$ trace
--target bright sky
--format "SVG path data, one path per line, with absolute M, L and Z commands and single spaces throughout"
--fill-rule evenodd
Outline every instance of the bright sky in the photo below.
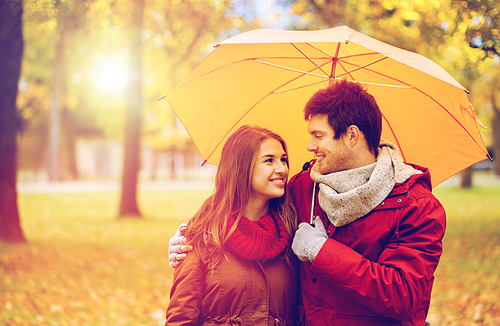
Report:
M 275 0 L 254 0 L 256 10 L 261 23 L 262 28 L 287 29 L 287 23 L 291 18 L 289 14 L 289 9 L 282 6 L 278 5 Z M 276 16 L 279 15 L 279 18 Z

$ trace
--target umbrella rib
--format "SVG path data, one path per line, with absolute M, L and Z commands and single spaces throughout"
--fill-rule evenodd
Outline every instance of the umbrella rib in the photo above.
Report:
M 254 60 L 260 63 L 282 69 L 300 73 L 304 75 L 308 75 L 328 79 L 328 76 L 324 76 L 319 74 L 315 74 L 310 72 L 294 69 L 287 67 L 259 60 Z M 399 88 L 411 88 L 411 86 L 407 85 L 406 86 L 375 83 L 359 81 L 358 82 L 365 84 L 377 86 L 381 86 Z M 343 68 L 346 72 L 334 78 L 337 80 L 341 80 L 343 78 L 338 78 L 346 75 L 361 69 L 363 69 L 370 65 L 387 58 L 387 57 L 379 60 L 351 71 L 347 72 L 347 69 Z M 285 92 L 313 85 L 324 82 L 323 80 L 318 82 L 312 83 L 285 90 L 277 92 L 273 92 L 276 94 Z M 324 72 L 319 66 L 315 65 L 318 68 L 323 72 Z M 369 71 L 379 74 L 375 71 L 371 70 Z M 351 79 L 355 80 L 352 76 Z M 389 77 L 384 75 L 382 76 Z M 393 80 L 400 81 L 395 79 Z
M 319 77 L 324 78 L 329 78 L 326 76 L 322 75 L 304 71 L 299 70 L 279 65 L 274 64 L 267 62 L 259 60 L 254 60 L 257 62 L 267 65 L 291 71 L 296 72 L 303 74 Z M 318 68 L 324 73 L 324 72 L 320 67 L 316 66 Z
M 387 58 L 388 57 L 384 57 L 371 63 L 353 70 L 349 71 L 345 68 L 342 61 L 340 60 L 339 59 L 339 63 L 343 70 L 344 68 L 345 73 L 339 75 L 338 77 L 348 75 L 354 80 L 355 80 L 353 76 L 350 74 L 361 69 L 363 69 L 369 66 L 379 62 Z M 406 162 L 406 159 L 404 153 L 397 137 L 390 123 L 384 114 L 382 113 L 383 118 L 387 124 L 396 142 L 396 144 L 404 161 Z M 400 88 L 406 88 L 411 89 L 411 87 L 409 86 L 393 85 L 388 85 L 376 83 L 365 82 L 357 81 L 364 84 L 365 84 L 377 86 L 389 87 Z
M 480 145 L 477 141 L 471 134 L 468 129 L 464 127 L 462 123 L 448 110 L 440 103 L 431 96 L 420 89 L 400 80 L 375 71 L 370 69 L 367 69 L 367 70 L 379 75 L 390 79 L 400 83 L 407 86 L 393 86 L 396 87 L 407 88 L 414 89 L 419 92 L 433 101 L 443 109 L 447 114 L 453 118 L 456 122 L 469 136 L 476 144 L 480 149 L 482 149 Z M 392 131 L 395 137 L 395 135 L 391 127 L 391 133 Z M 375 85 L 377 84 L 373 84 L 371 85 Z M 398 146 L 399 148 L 399 143 Z
M 254 61 L 270 65 L 272 66 L 274 64 L 267 63 L 256 58 L 247 58 L 233 62 L 227 64 L 216 68 L 201 75 L 195 78 L 198 79 L 204 76 L 211 74 L 220 69 L 225 68 L 231 65 L 239 63 L 246 61 Z M 191 83 L 194 79 L 193 80 L 189 80 L 183 83 L 182 81 L 171 90 L 168 94 L 170 94 L 189 83 Z M 305 58 L 312 62 L 312 63 L 326 75 L 328 75 L 308 57 L 304 54 L 292 43 L 291 43 L 303 56 Z M 361 54 L 350 56 L 349 57 L 379 54 L 376 52 L 371 53 Z M 274 65 L 283 69 L 287 69 L 293 71 L 304 73 L 303 71 L 295 70 L 286 67 Z M 324 52 L 310 44 L 311 43 L 306 43 L 314 49 L 326 55 Z M 307 73 L 310 75 L 317 76 L 323 78 L 329 78 L 318 74 Z M 341 59 L 347 58 L 346 56 Z
M 251 111 L 261 102 L 265 99 L 272 94 L 277 94 L 276 90 L 277 90 L 286 85 L 302 77 L 303 76 L 308 74 L 308 72 L 303 72 L 302 76 L 298 76 L 277 87 L 272 91 L 271 91 L 266 95 L 261 98 L 254 104 L 243 114 L 241 116 L 233 125 L 221 139 L 217 145 L 216 145 L 212 151 L 207 157 L 205 161 L 209 161 L 208 160 L 214 153 L 217 148 L 221 145 L 223 141 L 238 124 L 241 120 L 242 121 L 245 116 Z M 325 81 L 320 81 L 323 82 Z
M 323 54 L 324 55 L 329 56 L 327 57 L 332 58 L 332 55 L 327 53 L 311 44 L 311 43 L 306 42 L 305 44 L 306 44 L 315 50 Z
M 381 53 L 377 52 L 374 51 L 374 52 L 361 53 L 339 57 L 339 60 L 342 59 L 357 57 L 364 56 L 378 55 L 382 55 Z M 332 55 L 329 54 L 311 44 L 306 42 L 305 44 L 309 45 L 310 47 L 319 52 L 331 58 L 332 58 Z M 335 42 L 338 43 L 345 43 L 343 42 Z
M 388 58 L 389 57 L 384 57 L 380 59 L 370 63 L 363 66 L 361 66 L 353 70 L 349 71 L 348 72 L 345 68 L 344 70 L 346 70 L 346 72 L 337 76 L 338 77 L 339 77 L 350 74 L 359 70 L 364 69 L 367 67 L 380 62 Z
M 295 79 L 291 80 L 287 83 L 284 84 L 277 88 L 269 94 L 279 94 L 307 87 L 325 82 L 329 77 L 316 74 L 313 74 L 309 71 L 304 71 L 294 70 L 290 68 L 278 66 L 279 67 L 285 69 L 291 70 L 302 73 L 302 75 L 295 78 Z M 315 82 L 283 90 L 279 91 L 277 90 L 281 87 L 304 76 L 306 75 L 310 75 L 323 78 L 325 79 Z M 276 66 L 275 65 L 264 62 L 261 63 L 268 64 L 274 66 Z M 326 65 L 329 63 L 327 62 L 322 65 Z M 310 70 L 313 71 L 314 69 Z
M 484 152 L 484 150 L 482 149 L 480 144 L 478 144 L 477 140 L 473 137 L 467 128 L 463 126 L 463 124 L 447 109 L 440 103 L 433 98 L 433 97 L 421 90 L 417 88 L 413 88 L 416 90 L 425 96 L 426 96 L 436 103 L 438 105 L 455 120 L 455 121 L 472 139 L 480 149 Z M 489 156 L 488 152 L 486 150 L 485 155 Z
M 341 68 L 347 73 L 347 69 L 344 67 L 343 62 L 338 62 Z M 349 75 L 352 80 L 357 80 L 352 76 L 349 72 Z
M 333 80 L 338 76 L 335 76 L 336 67 L 339 60 L 338 56 L 340 48 L 340 43 L 338 43 L 337 46 L 336 50 L 335 55 L 332 59 L 332 64 L 331 73 L 329 77 L 329 84 L 331 85 Z
M 306 84 L 299 86 L 291 88 L 284 90 L 272 92 L 275 94 L 279 94 L 295 90 L 311 86 L 322 83 L 326 82 L 324 81 L 326 80 L 323 80 L 312 83 Z
M 167 99 L 163 96 L 158 100 L 162 99 L 165 100 L 172 110 L 177 118 L 184 126 L 183 119 L 180 118 L 176 110 L 173 109 L 173 107 Z M 193 141 L 193 143 L 200 154 L 200 156 L 202 152 L 200 146 L 199 148 L 198 144 Z M 185 128 L 186 131 L 191 139 L 193 139 L 193 138 L 190 131 L 189 131 Z M 204 166 L 206 164 L 207 160 L 204 160 L 201 165 L 202 166 Z M 203 157 L 202 158 L 203 160 Z
M 294 43 L 289 43 L 298 51 L 306 58 L 324 74 L 327 75 L 327 73 L 320 68 L 322 67 L 320 67 L 311 59 L 297 47 Z
M 462 123 L 450 112 L 443 105 L 437 101 L 431 96 L 418 88 L 412 87 L 414 89 L 419 92 L 433 101 L 445 111 L 448 115 L 452 117 L 455 121 L 469 136 L 484 153 L 484 151 L 478 143 L 476 139 L 472 136 L 468 129 L 464 127 Z M 406 162 L 406 160 L 401 146 L 400 145 L 395 133 L 392 128 L 389 122 L 386 118 L 384 114 L 382 114 L 384 119 L 387 123 L 393 135 L 404 161 Z M 488 156 L 488 154 L 486 151 L 486 155 Z
M 469 131 L 455 116 L 444 106 L 431 96 L 422 90 L 418 88 L 411 86 L 410 87 L 410 88 L 415 90 L 423 95 L 427 97 L 434 102 L 446 112 L 469 136 L 480 149 L 484 152 L 480 145 L 477 141 L 471 134 Z M 401 147 L 400 147 L 395 134 L 387 119 L 386 120 L 384 115 L 384 120 L 385 120 L 389 126 L 391 130 L 391 132 L 396 140 L 396 141 L 404 160 L 404 156 Z M 487 151 L 485 155 L 488 155 Z M 403 83 L 403 82 L 398 80 L 398 81 Z
M 302 88 L 311 86 L 325 82 L 324 80 L 316 82 L 307 84 L 306 84 L 292 88 L 291 88 L 284 90 L 279 91 L 275 91 L 274 94 L 279 94 L 295 90 Z M 411 89 L 411 87 L 409 86 L 404 86 L 392 85 L 375 83 L 360 81 L 356 81 L 362 84 L 377 86 L 387 87 L 398 88 Z M 342 78 L 335 78 L 335 80 L 342 80 Z
M 166 94 L 170 94 L 182 87 L 198 79 L 202 78 L 215 72 L 221 69 L 228 68 L 226 67 L 244 62 L 252 61 L 270 65 L 273 66 L 279 67 L 284 69 L 293 70 L 293 69 L 281 66 L 276 65 L 262 61 L 257 57 L 253 57 L 251 58 L 247 58 L 225 64 L 221 66 L 215 68 L 200 75 L 193 79 L 185 81 L 182 81 L 178 84 L 170 91 Z M 304 59 L 301 57 L 281 57 L 281 59 Z M 318 74 L 315 76 L 319 76 L 323 78 L 328 78 Z M 277 57 L 269 57 L 267 58 L 277 59 Z M 295 70 L 301 73 L 306 73 L 303 71 Z M 307 73 L 311 75 L 315 75 L 315 74 Z
M 368 82 L 356 80 L 351 74 L 353 72 L 360 69 L 357 69 L 349 72 L 347 72 L 347 70 L 342 63 L 343 62 L 339 62 L 340 65 L 346 72 L 340 75 L 341 76 L 338 77 L 343 76 L 348 74 L 351 78 L 351 79 L 363 84 L 377 86 L 387 87 L 398 88 L 403 88 L 410 89 L 413 88 L 409 85 L 395 85 L 376 83 Z M 376 73 L 378 73 L 372 70 L 367 70 Z M 339 79 L 341 78 L 337 78 L 335 79 Z
M 353 79 L 354 80 L 362 84 L 377 86 L 385 87 L 398 88 L 408 89 L 412 89 L 413 87 L 408 85 L 404 86 L 405 85 L 394 85 L 377 83 L 367 82 L 357 80 Z M 342 79 L 340 78 L 335 78 L 338 79 Z
M 378 75 L 394 81 L 406 86 L 396 85 L 391 85 L 379 84 L 382 86 L 396 87 L 405 88 L 413 88 L 415 87 L 403 81 L 390 76 L 371 69 L 364 69 L 367 71 Z M 346 64 L 347 64 L 358 66 L 348 62 L 343 62 Z M 352 72 L 359 70 L 359 68 L 351 71 Z M 373 83 L 373 85 L 378 85 L 374 83 Z M 346 70 L 347 71 L 348 70 L 344 68 L 344 70 Z M 355 79 L 351 77 L 354 81 Z
M 370 69 L 366 69 L 366 70 L 379 75 L 395 81 L 407 86 L 389 85 L 363 82 L 359 81 L 357 82 L 378 86 L 387 86 L 392 87 L 403 88 L 414 89 L 419 92 L 433 101 L 443 109 L 447 114 L 453 118 L 456 122 L 469 136 L 480 149 L 482 149 L 480 145 L 477 141 L 471 134 L 455 116 L 440 103 L 431 96 L 420 89 L 400 80 Z M 405 160 L 404 154 L 401 148 L 394 132 L 388 121 L 384 115 L 384 119 L 387 123 L 396 141 L 402 156 Z M 365 68 L 370 65 L 378 62 L 382 60 L 388 58 L 385 57 L 372 63 L 356 69 L 349 72 L 344 68 L 346 72 L 338 76 L 343 76 L 351 73 L 358 70 Z M 350 77 L 355 80 L 352 76 Z M 348 62 L 345 63 L 349 64 Z
M 403 150 L 395 133 L 390 123 L 386 117 L 385 114 L 382 113 L 382 116 L 385 121 L 387 124 L 396 142 L 396 144 L 402 157 L 404 162 L 406 162 L 406 159 Z
M 343 60 L 351 58 L 366 56 L 378 55 L 381 56 L 388 57 L 378 52 L 368 52 L 366 53 L 362 53 L 350 55 L 343 56 L 339 58 L 339 60 Z

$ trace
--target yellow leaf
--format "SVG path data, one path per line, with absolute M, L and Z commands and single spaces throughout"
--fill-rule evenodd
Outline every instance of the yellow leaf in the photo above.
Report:
M 61 312 L 63 311 L 63 307 L 60 305 L 56 304 L 52 304 L 51 306 L 50 304 L 50 311 L 55 313 L 56 312 Z
M 11 310 L 13 308 L 13 304 L 9 301 L 7 301 L 4 306 L 6 310 Z

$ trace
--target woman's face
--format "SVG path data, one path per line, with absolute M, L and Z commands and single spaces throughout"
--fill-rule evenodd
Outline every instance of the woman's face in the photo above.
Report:
M 287 156 L 281 143 L 277 139 L 268 138 L 261 145 L 253 169 L 253 173 L 251 179 L 251 187 L 250 200 L 256 200 L 268 201 L 269 199 L 281 197 L 284 193 L 289 171 L 288 172 Z

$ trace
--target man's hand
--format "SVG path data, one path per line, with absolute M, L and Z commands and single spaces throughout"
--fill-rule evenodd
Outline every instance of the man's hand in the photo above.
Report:
M 177 268 L 180 264 L 186 257 L 186 253 L 193 250 L 192 246 L 188 245 L 186 240 L 184 237 L 184 233 L 186 229 L 186 224 L 182 224 L 176 232 L 174 236 L 169 240 L 169 256 L 170 266 L 173 268 Z
M 314 221 L 314 226 L 307 223 L 301 223 L 298 229 L 295 234 L 292 244 L 292 250 L 298 257 L 302 261 L 308 261 L 312 262 L 315 258 L 328 238 L 326 231 L 322 222 L 320 218 L 316 217 Z

